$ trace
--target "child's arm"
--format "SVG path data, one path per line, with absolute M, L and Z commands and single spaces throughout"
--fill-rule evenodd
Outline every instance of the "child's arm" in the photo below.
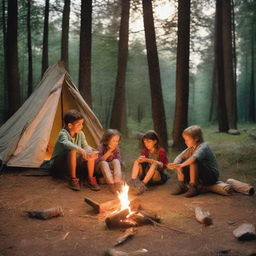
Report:
M 168 163 L 167 165 L 167 168 L 170 169 L 182 168 L 186 166 L 188 166 L 192 164 L 196 161 L 196 158 L 192 156 L 190 157 L 185 161 L 181 163 L 175 163 L 177 162 L 172 163 Z

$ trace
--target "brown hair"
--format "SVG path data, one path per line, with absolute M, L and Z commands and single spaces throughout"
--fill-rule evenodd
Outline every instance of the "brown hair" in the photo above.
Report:
M 107 129 L 103 135 L 101 141 L 101 143 L 106 146 L 107 146 L 110 140 L 113 136 L 119 136 L 120 138 L 119 142 L 121 139 L 121 134 L 118 130 L 114 129 Z
M 74 109 L 70 109 L 72 110 L 67 111 L 64 116 L 63 120 L 64 120 L 65 125 L 68 125 L 69 123 L 73 123 L 79 120 L 83 119 L 83 118 L 82 114 L 78 111 Z
M 182 135 L 187 135 L 194 139 L 197 143 L 201 143 L 204 142 L 203 134 L 200 126 L 196 125 L 193 125 L 188 127 L 183 131 Z
M 160 147 L 159 142 L 159 138 L 157 133 L 154 130 L 150 130 L 148 131 L 143 135 L 141 139 L 143 147 L 145 147 L 144 142 L 143 140 L 146 139 L 155 140 L 158 142 L 155 144 L 155 148 L 159 149 L 158 148 Z

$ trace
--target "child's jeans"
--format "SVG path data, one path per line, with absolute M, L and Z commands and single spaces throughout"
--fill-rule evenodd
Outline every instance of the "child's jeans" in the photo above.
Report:
M 97 169 L 101 171 L 103 175 L 106 180 L 106 182 L 111 184 L 114 183 L 120 183 L 122 180 L 121 168 L 121 164 L 119 160 L 117 159 L 115 159 L 110 162 L 104 161 L 100 161 L 97 165 Z

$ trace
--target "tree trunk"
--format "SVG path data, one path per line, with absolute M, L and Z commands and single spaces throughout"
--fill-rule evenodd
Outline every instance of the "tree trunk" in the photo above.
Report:
M 255 102 L 255 72 L 254 61 L 255 56 L 254 52 L 255 38 L 255 32 L 254 25 L 252 22 L 251 28 L 252 26 L 251 41 L 251 72 L 250 83 L 250 87 L 249 92 L 250 90 L 249 97 L 249 121 L 255 123 L 256 121 L 256 115 L 255 111 L 256 107 Z
M 65 0 L 63 13 L 62 22 L 62 29 L 61 48 L 61 59 L 64 63 L 66 69 L 68 70 L 69 68 L 69 53 L 68 49 L 69 33 L 69 25 L 70 7 L 70 0 Z
M 45 4 L 44 19 L 44 23 L 43 40 L 43 44 L 42 61 L 42 67 L 41 76 L 43 76 L 44 72 L 45 72 L 49 65 L 48 60 L 48 32 L 49 12 L 49 0 L 45 0 Z
M 218 103 L 217 107 L 219 131 L 222 132 L 226 132 L 228 131 L 228 127 L 227 112 L 226 107 L 224 81 L 223 50 L 223 42 L 222 23 L 223 19 L 222 14 L 222 5 L 223 1 L 221 0 L 216 0 L 216 4 L 215 25 L 215 51 L 216 75 L 215 79 L 216 83 L 217 95 Z
M 151 96 L 152 116 L 154 125 L 154 129 L 159 136 L 160 143 L 167 151 L 168 145 L 168 138 L 167 133 L 165 112 L 162 92 L 159 62 L 156 42 L 156 38 L 154 24 L 154 20 L 151 0 L 143 0 L 143 14 L 145 34 L 147 54 L 150 84 L 151 92 Z
M 128 131 L 127 130 L 127 112 L 126 108 L 125 89 L 125 81 L 127 65 L 128 53 L 129 28 L 129 18 L 130 4 L 130 0 L 122 0 L 121 5 L 121 20 L 119 34 L 119 39 L 118 62 L 118 68 L 115 87 L 115 93 L 114 100 L 112 108 L 110 127 L 117 129 L 127 136 Z
M 17 0 L 8 0 L 8 11 L 7 30 L 6 53 L 6 58 L 7 64 L 6 62 L 7 76 L 8 95 L 9 109 L 9 117 L 16 112 L 20 106 L 20 90 L 19 77 L 18 54 L 18 48 L 17 41 L 18 33 L 17 35 L 18 23 L 17 25 L 18 19 L 18 11 Z
M 85 1 L 81 1 L 81 17 L 80 40 L 80 49 L 79 72 L 79 89 L 82 96 L 90 107 L 92 107 L 91 81 L 91 57 L 92 25 L 92 0 L 89 0 Z
M 222 17 L 223 31 L 222 29 L 223 41 L 222 45 L 223 47 L 224 71 L 225 96 L 228 124 L 229 129 L 237 129 L 236 121 L 237 117 L 236 112 L 236 90 L 234 80 L 233 60 L 232 41 L 231 16 L 231 0 L 222 0 Z
M 5 65 L 3 67 L 3 71 L 4 75 L 3 79 L 4 87 L 4 93 L 3 91 L 4 97 L 4 110 L 3 117 L 4 121 L 8 119 L 8 95 L 7 76 L 7 67 L 6 69 L 7 61 L 7 52 L 6 54 L 7 48 L 7 40 L 6 21 L 6 4 L 5 0 L 3 0 L 2 3 L 2 22 L 3 26 L 2 27 L 3 31 L 3 35 L 4 57 L 4 61 Z
M 31 33 L 31 0 L 27 0 L 27 39 L 28 57 L 28 96 L 30 96 L 33 90 L 33 72 L 32 55 L 32 50 Z
M 189 88 L 189 52 L 190 30 L 190 0 L 178 0 L 178 39 L 177 52 L 176 89 L 176 95 L 175 114 L 173 128 L 173 147 L 181 149 L 185 147 L 184 141 L 182 135 L 183 130 L 187 127 L 188 123 L 188 110 Z

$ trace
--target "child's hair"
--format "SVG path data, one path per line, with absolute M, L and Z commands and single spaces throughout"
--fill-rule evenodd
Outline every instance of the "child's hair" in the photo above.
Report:
M 183 131 L 182 135 L 187 135 L 194 139 L 197 143 L 200 143 L 204 142 L 203 134 L 200 126 L 196 125 L 193 125 L 188 127 Z
M 121 134 L 118 130 L 114 129 L 107 129 L 104 133 L 102 137 L 101 142 L 103 145 L 107 146 L 110 140 L 113 136 L 119 136 L 120 139 L 118 140 L 121 140 Z
M 72 109 L 68 111 L 65 114 L 63 119 L 64 119 L 65 126 L 66 125 L 70 124 L 68 123 L 73 123 L 79 120 L 83 119 L 83 118 L 82 114 L 78 111 L 74 109 Z
M 155 145 L 155 149 L 156 147 L 158 150 L 159 146 L 159 138 L 157 133 L 153 130 L 150 130 L 148 131 L 143 135 L 141 139 L 143 147 L 145 147 L 144 142 L 143 140 L 146 139 L 155 140 L 157 141 Z

